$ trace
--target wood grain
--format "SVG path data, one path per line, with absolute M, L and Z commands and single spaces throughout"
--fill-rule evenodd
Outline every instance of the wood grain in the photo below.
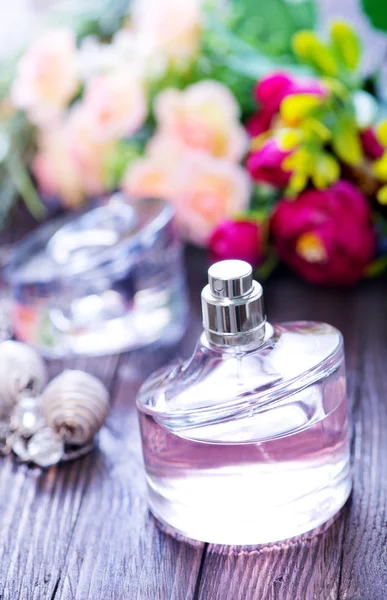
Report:
M 40 600 L 53 597 L 63 566 L 66 562 L 68 549 L 73 530 L 89 479 L 89 464 L 95 459 L 91 456 L 75 462 L 51 468 L 46 471 L 18 464 L 10 457 L 0 460 L 0 534 L 2 543 L 0 545 L 0 598 L 6 600 Z M 109 357 L 109 359 L 95 359 L 85 364 L 85 359 L 66 361 L 54 361 L 49 366 L 51 376 L 57 373 L 65 367 L 72 368 L 88 368 L 89 372 L 97 374 L 109 387 L 112 383 L 119 357 Z
M 233 548 L 208 546 L 200 586 L 199 600 L 299 600 L 336 600 L 338 596 L 346 509 L 345 508 L 330 527 L 323 527 L 318 531 L 284 543 L 253 548 Z M 355 323 L 359 322 L 359 303 L 362 297 L 362 290 L 339 292 L 314 288 L 283 274 L 279 278 L 274 279 L 265 286 L 269 317 L 272 321 L 306 319 L 331 322 L 343 332 L 346 342 L 349 391 L 350 404 L 354 392 L 359 382 L 356 368 L 361 342 Z
M 345 532 L 340 589 L 340 598 L 348 600 L 385 600 L 387 596 L 387 536 L 386 517 L 387 495 L 387 373 L 386 365 L 387 345 L 387 286 L 385 281 L 371 282 L 363 291 L 362 310 L 357 323 L 361 331 L 362 343 L 358 355 L 358 369 L 360 383 L 356 389 L 353 416 L 355 427 L 353 450 L 354 474 L 354 487 Z
M 265 286 L 266 302 L 270 320 L 313 319 L 331 322 L 344 332 L 346 346 L 350 404 L 353 409 L 353 451 L 355 487 L 351 501 L 331 525 L 297 539 L 279 544 L 245 548 L 192 544 L 170 537 L 159 528 L 148 512 L 135 400 L 137 390 L 147 374 L 177 353 L 190 354 L 200 329 L 200 290 L 205 282 L 207 263 L 203 253 L 191 249 L 188 254 L 188 269 L 192 310 L 189 330 L 178 346 L 167 349 L 157 345 L 125 356 L 49 363 L 51 377 L 66 366 L 85 369 L 99 376 L 111 389 L 113 406 L 108 422 L 101 435 L 99 451 L 79 461 L 44 471 L 17 464 L 9 458 L 0 462 L 0 600 L 243 600 L 385 600 L 387 585 L 386 551 L 387 453 L 385 434 L 387 427 L 386 311 L 387 299 L 386 281 L 365 282 L 352 291 L 323 290 L 311 287 L 282 271 Z

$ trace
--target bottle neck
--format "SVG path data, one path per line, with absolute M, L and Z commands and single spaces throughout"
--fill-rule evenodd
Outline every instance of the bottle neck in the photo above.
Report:
M 245 352 L 257 349 L 265 344 L 273 335 L 273 327 L 266 321 L 258 327 L 243 333 L 231 334 L 217 333 L 205 328 L 202 337 L 202 341 L 208 346 L 219 351 L 234 352 Z

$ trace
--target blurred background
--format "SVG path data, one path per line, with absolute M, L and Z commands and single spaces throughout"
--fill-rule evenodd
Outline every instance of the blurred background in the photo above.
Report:
M 149 199 L 162 203 L 172 211 L 180 241 L 204 248 L 211 261 L 237 257 L 252 263 L 260 280 L 268 277 L 281 261 L 312 285 L 352 286 L 363 278 L 383 275 L 387 267 L 387 18 L 379 0 L 272 0 L 264 5 L 253 0 L 48 0 L 16 0 L 3 6 L 0 31 L 0 225 L 4 231 L 29 230 L 63 215 L 71 225 L 55 252 L 46 229 L 41 235 L 55 262 L 74 259 L 75 231 L 84 231 L 83 266 L 96 254 L 95 230 L 106 210 L 112 230 L 107 246 L 142 231 L 144 206 Z M 21 330 L 35 320 L 29 305 L 23 305 L 20 316 Z M 156 219 L 159 208 L 146 219 Z

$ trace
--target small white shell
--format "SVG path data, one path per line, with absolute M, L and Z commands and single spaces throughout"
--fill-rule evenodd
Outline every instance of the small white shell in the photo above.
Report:
M 66 443 L 77 445 L 81 445 L 90 441 L 106 420 L 109 408 L 109 395 L 103 384 L 95 377 L 85 372 L 74 370 L 66 370 L 49 383 L 42 396 L 42 412 L 47 423 L 55 432 L 59 433 Z
M 19 394 L 25 391 L 34 395 L 39 394 L 43 388 L 47 380 L 47 374 L 44 362 L 34 349 L 23 343 L 10 340 L 7 340 L 0 343 L 0 405 L 4 408 L 8 410 L 14 406 L 17 400 Z

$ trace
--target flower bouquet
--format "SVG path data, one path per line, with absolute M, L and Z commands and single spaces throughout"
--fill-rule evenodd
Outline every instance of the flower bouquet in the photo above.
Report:
M 329 40 L 325 41 L 311 31 L 300 32 L 293 37 L 293 48 L 300 61 L 312 67 L 318 75 L 313 78 L 296 78 L 281 70 L 262 79 L 255 88 L 255 96 L 259 109 L 246 124 L 252 140 L 245 166 L 258 186 L 267 186 L 272 193 L 256 201 L 257 217 L 243 218 L 220 224 L 213 233 L 209 243 L 215 257 L 237 256 L 264 265 L 268 255 L 270 268 L 278 257 L 310 283 L 328 285 L 352 285 L 364 276 L 378 274 L 387 266 L 387 260 L 383 253 L 383 240 L 386 234 L 385 207 L 387 203 L 387 121 L 376 123 L 378 107 L 374 98 L 360 88 L 360 78 L 357 72 L 360 56 L 360 43 L 355 33 L 344 21 L 332 24 Z
M 33 42 L 21 56 L 8 91 L 0 105 L 0 176 L 20 194 L 35 217 L 42 218 L 56 206 L 77 210 L 90 199 L 120 189 L 132 203 L 145 196 L 163 197 L 174 205 L 183 237 L 208 248 L 214 258 L 244 258 L 259 268 L 260 277 L 267 275 L 281 258 L 310 282 L 326 284 L 353 283 L 366 273 L 378 272 L 386 264 L 383 255 L 377 259 L 377 238 L 384 230 L 383 204 L 387 204 L 387 157 L 384 153 L 387 125 L 375 125 L 377 105 L 373 97 L 361 90 L 362 82 L 357 73 L 360 51 L 356 34 L 343 22 L 334 24 L 328 43 L 304 27 L 314 27 L 313 3 L 309 0 L 290 4 L 284 0 L 275 0 L 275 11 L 260 8 L 253 3 L 221 0 L 194 0 L 178 1 L 134 0 L 115 34 L 76 36 L 70 28 L 51 29 Z M 284 26 L 278 27 L 278 11 L 282 11 Z

